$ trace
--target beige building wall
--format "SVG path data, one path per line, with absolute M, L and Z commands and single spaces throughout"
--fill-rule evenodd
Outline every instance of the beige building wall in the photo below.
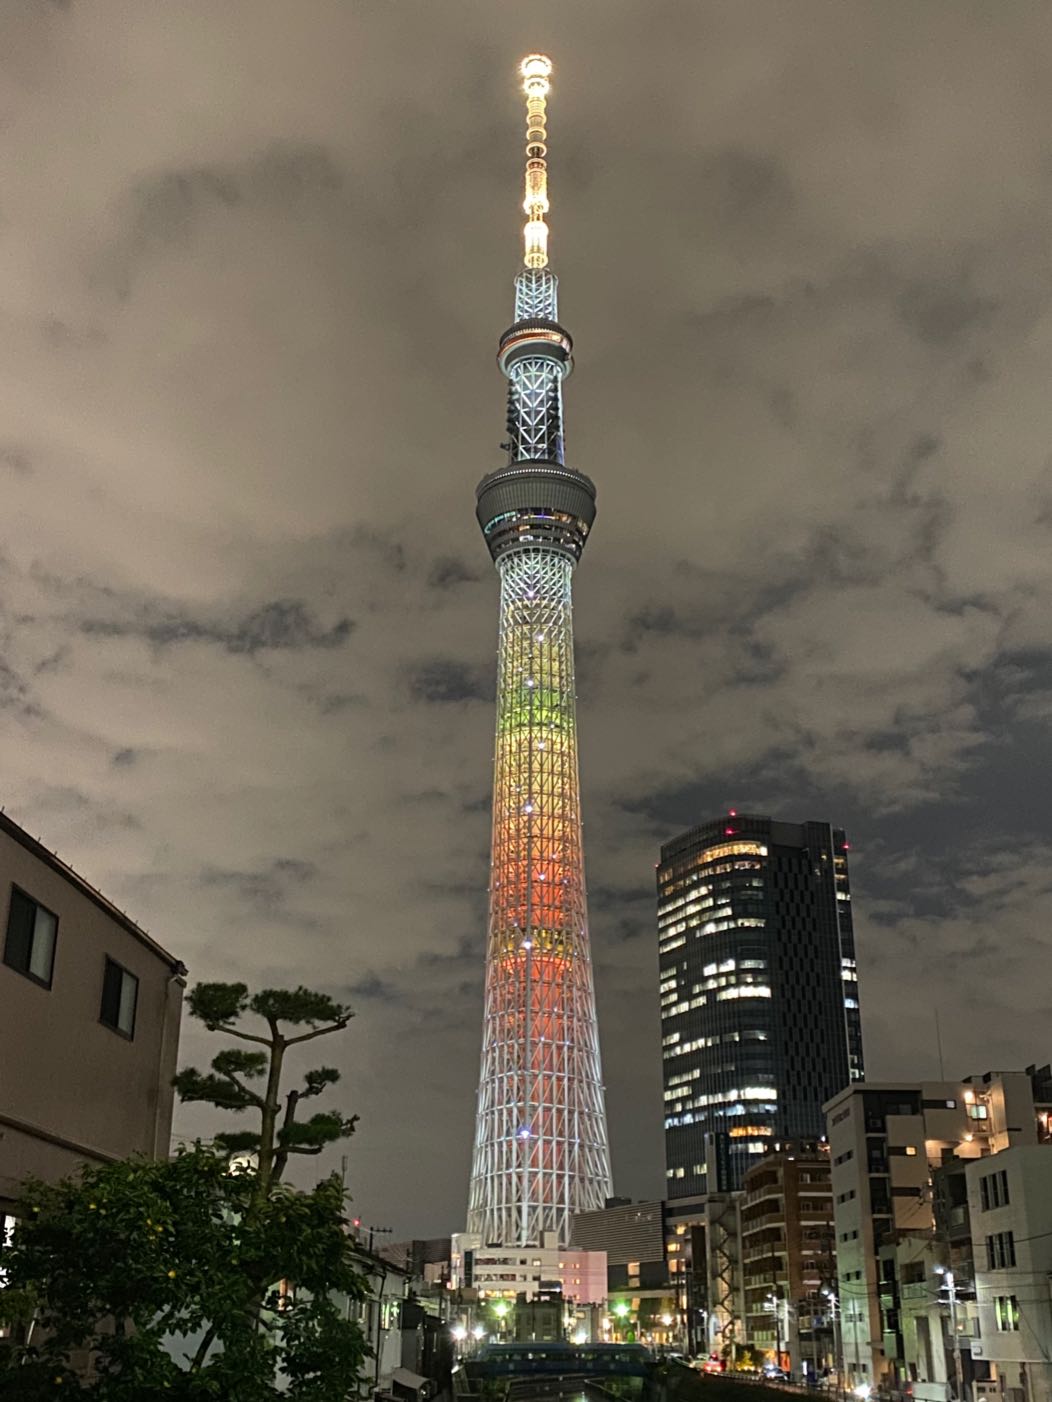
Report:
M 163 1157 L 169 1150 L 184 967 L 88 884 L 10 820 L 0 814 L 0 1211 L 18 1197 L 20 1182 L 30 1173 L 50 1180 L 65 1175 L 85 1161 L 104 1161 L 137 1153 Z M 3 962 L 7 945 L 12 893 L 16 887 L 58 917 L 50 988 Z M 106 956 L 139 978 L 134 1030 L 130 1038 L 100 1022 Z

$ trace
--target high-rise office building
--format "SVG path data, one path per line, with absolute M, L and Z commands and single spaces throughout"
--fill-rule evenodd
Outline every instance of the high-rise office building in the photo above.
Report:
M 609 1160 L 587 919 L 577 752 L 571 580 L 595 516 L 595 485 L 565 463 L 561 385 L 572 368 L 572 341 L 558 321 L 556 278 L 548 266 L 546 104 L 552 63 L 542 55 L 530 55 L 521 66 L 526 101 L 525 242 L 523 265 L 515 280 L 515 320 L 499 342 L 498 363 L 508 382 L 508 463 L 484 477 L 477 490 L 477 517 L 501 580 L 490 890 L 483 1045 L 467 1232 L 454 1246 L 460 1260 L 471 1238 L 484 1245 L 566 1246 L 573 1214 L 601 1207 L 610 1192 Z
M 739 1189 L 746 1168 L 771 1140 L 818 1140 L 825 1132 L 822 1104 L 864 1073 L 846 841 L 843 832 L 819 821 L 797 824 L 733 813 L 694 828 L 662 847 L 657 876 L 661 1017 L 668 1195 L 674 1197 Z

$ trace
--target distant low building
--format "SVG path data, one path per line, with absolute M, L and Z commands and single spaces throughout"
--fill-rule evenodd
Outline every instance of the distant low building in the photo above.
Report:
M 0 916 L 3 942 L 0 977 L 0 1215 L 13 1212 L 27 1175 L 56 1181 L 86 1163 L 100 1164 L 135 1154 L 165 1158 L 169 1148 L 185 966 L 86 881 L 7 816 L 0 813 Z
M 499 1298 L 515 1301 L 520 1296 L 529 1301 L 558 1285 L 566 1299 L 581 1305 L 603 1304 L 607 1295 L 607 1260 L 604 1252 L 583 1250 L 573 1246 L 559 1247 L 555 1232 L 545 1233 L 540 1245 L 522 1247 L 486 1244 L 475 1234 L 457 1234 L 452 1237 L 452 1282 L 455 1289 L 473 1289 L 480 1300 Z
M 615 1325 L 619 1308 L 639 1341 L 669 1346 L 680 1337 L 681 1323 L 677 1299 L 677 1284 L 670 1273 L 667 1241 L 666 1204 L 662 1201 L 639 1201 L 611 1198 L 605 1208 L 575 1215 L 572 1225 L 572 1241 L 576 1247 L 606 1254 L 609 1303 Z
M 403 1315 L 406 1304 L 409 1276 L 407 1271 L 370 1249 L 357 1232 L 352 1232 L 356 1262 L 365 1279 L 366 1295 L 362 1300 L 336 1299 L 346 1317 L 358 1319 L 372 1354 L 365 1364 L 366 1374 L 361 1383 L 361 1395 L 368 1396 L 378 1392 L 390 1395 L 397 1391 L 398 1375 L 404 1372 L 410 1377 L 417 1376 L 414 1369 L 406 1370 L 404 1362 Z M 420 1375 L 420 1384 L 426 1380 Z
M 438 1284 L 450 1279 L 451 1238 L 446 1236 L 437 1238 L 413 1239 L 383 1244 L 377 1247 L 378 1255 L 407 1270 L 412 1277 L 429 1285 Z

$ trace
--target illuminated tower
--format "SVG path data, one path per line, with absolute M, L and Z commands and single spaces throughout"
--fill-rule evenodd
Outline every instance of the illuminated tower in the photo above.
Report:
M 536 1244 L 549 1232 L 567 1244 L 572 1214 L 602 1206 L 610 1191 L 610 1170 L 587 918 L 577 754 L 571 580 L 595 515 L 595 485 L 564 462 L 562 384 L 572 369 L 572 340 L 557 320 L 557 280 L 548 267 L 546 107 L 551 62 L 533 54 L 520 65 L 527 109 L 524 264 L 515 281 L 515 321 L 499 340 L 498 363 L 508 382 L 508 463 L 482 480 L 477 491 L 477 516 L 501 580 L 491 868 L 483 1045 L 467 1231 L 485 1243 Z

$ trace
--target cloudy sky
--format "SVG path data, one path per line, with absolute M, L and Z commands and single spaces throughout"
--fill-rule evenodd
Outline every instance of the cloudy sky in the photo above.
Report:
M 725 807 L 842 823 L 851 835 L 869 1075 L 936 1074 L 931 1007 L 940 1009 L 947 1072 L 961 1074 L 1049 1058 L 1052 525 L 1052 56 L 1047 6 L 1016 1 L 647 0 L 0 0 L 0 699 L 2 803 L 205 978 L 320 985 L 358 1010 L 339 1050 L 341 1104 L 362 1117 L 348 1152 L 350 1182 L 366 1222 L 432 1234 L 462 1226 L 479 1050 L 497 588 L 472 512 L 476 480 L 502 461 L 503 394 L 493 346 L 509 318 L 521 220 L 519 56 L 536 47 L 552 53 L 552 254 L 579 360 L 567 397 L 569 459 L 599 484 L 599 520 L 576 585 L 582 771 L 598 992 L 617 1189 L 638 1196 L 662 1191 L 653 875 L 659 842 Z

